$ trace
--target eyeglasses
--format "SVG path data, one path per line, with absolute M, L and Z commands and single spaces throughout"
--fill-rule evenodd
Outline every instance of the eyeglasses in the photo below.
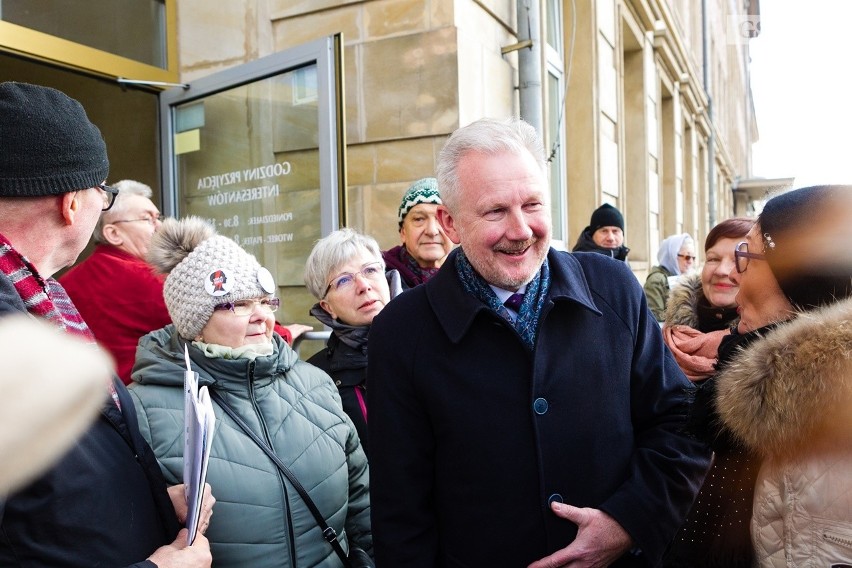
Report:
M 115 187 L 106 185 L 105 183 L 100 183 L 97 187 L 105 192 L 103 196 L 104 200 L 104 206 L 101 211 L 106 211 L 110 209 L 113 205 L 119 192 L 119 189 Z
M 375 282 L 385 277 L 384 276 L 383 266 L 381 262 L 374 262 L 366 265 L 359 271 L 354 273 L 344 272 L 335 277 L 328 285 L 323 296 L 324 299 L 328 294 L 333 287 L 336 291 L 340 291 L 349 287 L 354 283 L 356 275 L 360 275 L 366 279 Z
M 158 214 L 140 218 L 134 219 L 119 220 L 111 222 L 111 224 L 115 224 L 133 222 L 140 222 L 144 221 L 153 226 L 159 221 L 161 221 L 163 217 L 159 212 Z
M 750 253 L 748 250 L 748 243 L 744 241 L 737 244 L 734 252 L 735 258 L 735 267 L 738 273 L 744 273 L 748 267 L 749 259 L 764 260 L 766 258 L 764 254 L 756 253 Z
M 676 255 L 678 258 L 682 258 L 689 262 L 691 262 L 697 260 L 697 256 L 681 254 Z
M 228 310 L 237 316 L 247 316 L 252 314 L 255 310 L 256 306 L 259 306 L 263 312 L 270 313 L 277 311 L 280 306 L 280 299 L 274 297 L 265 299 L 242 300 L 218 304 L 213 307 L 214 311 L 224 310 Z

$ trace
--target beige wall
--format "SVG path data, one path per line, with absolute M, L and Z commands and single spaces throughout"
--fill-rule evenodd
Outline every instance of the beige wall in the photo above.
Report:
M 640 279 L 655 262 L 658 241 L 673 232 L 688 231 L 701 243 L 710 227 L 708 177 L 712 168 L 716 190 L 716 221 L 732 215 L 731 183 L 738 177 L 750 177 L 750 143 L 755 134 L 748 94 L 747 45 L 729 41 L 725 33 L 731 5 L 742 11 L 743 0 L 710 2 L 710 74 L 715 116 L 711 123 L 704 87 L 700 3 L 687 0 L 567 0 L 563 4 L 565 45 L 574 24 L 574 51 L 564 65 L 572 69 L 565 110 L 567 137 L 560 150 L 567 167 L 567 243 L 570 248 L 595 207 L 609 201 L 625 213 L 631 265 Z M 333 33 L 344 33 L 345 83 L 349 224 L 375 235 L 384 248 L 397 243 L 396 208 L 410 181 L 433 174 L 436 156 L 447 136 L 456 128 L 483 116 L 517 115 L 517 54 L 501 54 L 501 47 L 515 43 L 516 8 L 514 0 L 236 0 L 222 4 L 199 0 L 182 0 L 178 4 L 181 79 L 186 81 Z M 711 161 L 711 131 L 715 138 Z

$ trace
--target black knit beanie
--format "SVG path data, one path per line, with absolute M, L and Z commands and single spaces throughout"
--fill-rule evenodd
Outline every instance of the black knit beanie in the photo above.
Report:
M 97 186 L 107 178 L 109 166 L 105 143 L 98 128 L 91 123 L 79 102 L 52 88 L 16 82 L 2 82 L 0 86 L 0 197 L 30 197 L 56 195 Z
M 622 215 L 619 210 L 609 204 L 603 204 L 592 213 L 590 224 L 590 231 L 593 233 L 602 227 L 611 226 L 617 227 L 624 231 L 624 220 Z
M 850 244 L 837 237 L 848 232 L 848 225 L 852 219 L 852 186 L 840 185 L 822 185 L 803 188 L 781 194 L 767 201 L 757 221 L 762 235 L 766 259 L 783 293 L 797 309 L 808 310 L 827 305 L 852 296 L 852 262 L 845 252 Z

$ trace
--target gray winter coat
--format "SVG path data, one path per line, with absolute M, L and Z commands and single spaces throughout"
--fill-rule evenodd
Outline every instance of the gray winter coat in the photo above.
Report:
M 342 409 L 336 387 L 324 372 L 298 359 L 298 355 L 274 333 L 275 353 L 253 360 L 208 359 L 196 346 L 189 345 L 191 364 L 201 377 L 198 383 L 218 392 L 249 424 L 260 437 L 270 442 L 276 453 L 301 482 L 347 549 L 351 543 L 372 552 L 367 461 L 352 423 Z M 322 535 L 315 521 L 293 487 L 254 442 L 215 404 L 216 424 L 207 479 L 217 500 L 206 536 L 210 541 L 214 567 L 338 567 L 342 564 Z M 182 482 L 184 405 L 183 401 L 184 343 L 171 324 L 140 339 L 130 391 L 139 416 L 140 429 L 154 451 L 169 483 Z

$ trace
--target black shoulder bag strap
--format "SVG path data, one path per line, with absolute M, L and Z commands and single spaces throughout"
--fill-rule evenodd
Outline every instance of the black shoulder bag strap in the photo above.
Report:
M 337 537 L 336 531 L 329 526 L 311 498 L 300 482 L 269 446 L 265 443 L 225 401 L 219 393 L 209 388 L 210 395 L 230 417 L 266 454 L 286 477 L 299 494 L 320 527 L 324 538 L 332 547 L 343 563 L 344 567 L 350 568 L 351 565 Z

